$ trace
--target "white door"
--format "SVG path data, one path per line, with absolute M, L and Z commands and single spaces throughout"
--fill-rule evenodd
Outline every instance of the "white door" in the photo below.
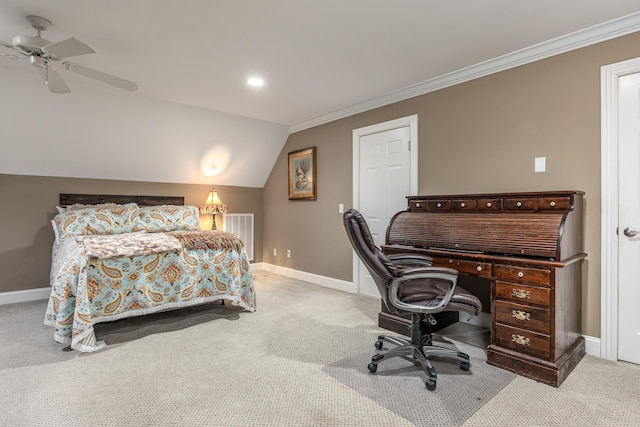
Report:
M 637 268 L 640 261 L 640 73 L 620 77 L 619 82 L 619 234 L 618 251 L 619 255 L 618 343 L 618 359 L 634 363 L 640 364 L 640 276 Z
M 400 210 L 405 210 L 407 205 L 406 196 L 412 194 L 411 126 L 407 125 L 401 127 L 368 134 L 364 134 L 359 137 L 359 150 L 358 154 L 359 162 L 359 192 L 358 201 L 354 204 L 366 220 L 375 242 L 379 246 L 384 243 L 387 226 L 392 216 Z M 358 277 L 353 278 L 359 285 L 359 292 L 371 295 L 379 295 L 378 290 L 363 264 L 358 262 Z

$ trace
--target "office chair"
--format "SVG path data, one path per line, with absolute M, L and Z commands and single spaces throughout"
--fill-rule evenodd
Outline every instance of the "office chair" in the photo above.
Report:
M 456 287 L 458 274 L 457 270 L 430 266 L 430 257 L 413 254 L 398 254 L 388 257 L 375 244 L 367 224 L 362 215 L 356 209 L 350 209 L 343 214 L 344 225 L 353 248 L 368 270 L 379 290 L 383 302 L 391 314 L 403 316 L 411 314 L 410 340 L 399 337 L 380 335 L 374 346 L 380 351 L 373 356 L 368 368 L 371 373 L 376 373 L 379 362 L 394 357 L 400 357 L 420 365 L 427 375 L 426 388 L 431 391 L 436 389 L 437 374 L 430 362 L 429 357 L 450 357 L 460 360 L 460 369 L 468 371 L 470 367 L 469 356 L 459 351 L 432 345 L 432 333 L 422 334 L 421 322 L 425 321 L 431 326 L 435 324 L 433 314 L 443 311 L 452 311 L 465 312 L 474 316 L 479 314 L 482 308 L 479 299 L 462 288 Z M 389 349 L 383 349 L 384 342 L 396 346 Z

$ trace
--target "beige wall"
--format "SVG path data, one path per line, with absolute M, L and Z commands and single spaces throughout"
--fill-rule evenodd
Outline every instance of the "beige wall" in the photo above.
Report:
M 55 208 L 60 193 L 148 195 L 167 196 L 185 196 L 185 204 L 198 206 L 204 202 L 211 188 L 207 185 L 187 184 L 175 184 L 106 180 L 25 176 L 0 174 L 0 198 L 3 206 L 0 224 L 0 292 L 40 288 L 48 286 L 53 238 L 53 233 L 50 223 L 56 212 Z M 260 262 L 262 255 L 259 249 L 262 245 L 262 189 L 254 188 L 223 186 L 215 186 L 220 197 L 229 207 L 229 213 L 254 213 L 255 229 L 255 262 Z M 200 220 L 204 228 L 211 228 L 211 216 L 203 215 Z
M 264 213 L 265 217 L 263 261 L 325 276 L 352 281 L 352 253 L 337 210 L 338 203 L 352 206 L 352 130 L 358 128 L 414 114 L 419 116 L 419 194 L 553 190 L 585 190 L 585 247 L 588 257 L 583 269 L 583 334 L 600 337 L 600 66 L 640 56 L 640 32 L 630 35 L 560 55 L 313 128 L 290 135 L 264 188 Z M 318 170 L 318 200 L 313 202 L 287 201 L 287 152 L 311 146 L 317 146 Z M 547 157 L 547 173 L 534 173 L 534 157 Z M 285 249 L 292 249 L 292 259 L 287 259 L 281 255 Z M 279 249 L 278 258 L 272 255 L 273 248 Z

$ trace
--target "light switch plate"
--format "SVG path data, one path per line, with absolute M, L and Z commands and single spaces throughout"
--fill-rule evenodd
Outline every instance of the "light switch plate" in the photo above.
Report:
M 546 157 L 536 157 L 535 160 L 534 172 L 538 173 L 539 172 L 545 172 L 546 170 Z

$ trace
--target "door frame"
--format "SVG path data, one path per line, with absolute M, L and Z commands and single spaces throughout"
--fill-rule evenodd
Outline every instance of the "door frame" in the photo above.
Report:
M 601 322 L 600 357 L 609 360 L 618 360 L 618 317 L 619 279 L 618 262 L 619 262 L 617 229 L 619 225 L 618 217 L 619 213 L 619 166 L 618 161 L 619 151 L 618 124 L 619 116 L 618 112 L 619 100 L 619 78 L 625 75 L 640 72 L 640 57 L 601 67 L 601 250 Z
M 352 135 L 353 146 L 352 165 L 353 198 L 352 203 L 353 208 L 359 210 L 360 178 L 360 138 L 364 136 L 372 134 L 409 126 L 410 134 L 410 195 L 417 195 L 418 187 L 418 114 L 408 116 L 364 127 L 353 130 Z M 352 263 L 352 276 L 356 293 L 360 293 L 359 267 L 358 266 L 359 259 L 354 251 Z

